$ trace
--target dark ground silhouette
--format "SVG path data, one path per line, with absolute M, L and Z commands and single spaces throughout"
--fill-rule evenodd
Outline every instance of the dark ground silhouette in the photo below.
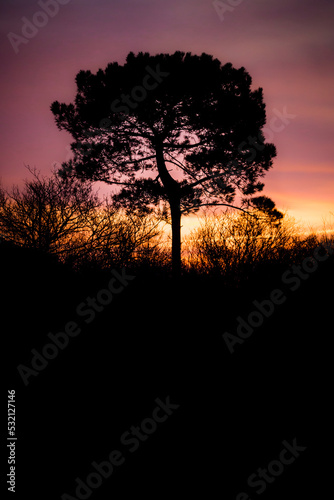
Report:
M 225 288 L 218 278 L 185 277 L 176 285 L 170 278 L 139 274 L 89 325 L 75 315 L 76 307 L 89 295 L 93 297 L 110 279 L 110 272 L 75 272 L 48 256 L 2 243 L 0 247 L 1 259 L 4 353 L 9 369 L 9 389 L 16 389 L 17 411 L 17 498 L 59 499 L 64 492 L 75 497 L 75 477 L 84 480 L 93 471 L 92 462 L 103 462 L 114 448 L 122 451 L 126 460 L 91 494 L 91 498 L 127 498 L 131 495 L 168 498 L 189 497 L 197 493 L 206 498 L 236 498 L 240 492 L 246 492 L 250 498 L 257 498 L 256 488 L 247 486 L 247 477 L 279 456 L 283 439 L 308 448 L 267 487 L 262 498 L 303 498 L 308 492 L 318 499 L 329 475 L 323 467 L 329 427 L 329 376 L 332 296 L 329 286 L 332 281 L 334 265 L 333 258 L 326 260 L 294 293 L 285 289 L 287 300 L 231 354 L 222 337 L 225 330 L 235 334 L 237 316 L 246 317 L 254 308 L 251 301 L 267 299 L 274 288 L 282 288 L 281 276 L 285 269 L 278 269 L 272 274 L 259 275 L 241 289 Z M 25 386 L 17 370 L 19 364 L 28 365 L 32 357 L 31 348 L 41 351 L 48 339 L 46 334 L 59 332 L 68 321 L 77 319 L 82 329 L 80 335 L 71 339 L 67 347 Z M 180 407 L 133 453 L 119 442 L 123 433 L 151 416 L 158 398 L 164 401 L 168 397 Z

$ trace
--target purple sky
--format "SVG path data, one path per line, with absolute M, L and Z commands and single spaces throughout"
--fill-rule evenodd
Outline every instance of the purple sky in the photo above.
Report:
M 35 15 L 48 0 L 1 0 L 0 44 L 2 68 L 1 77 L 2 115 L 0 139 L 1 143 L 1 176 L 3 184 L 8 187 L 28 176 L 24 164 L 35 166 L 47 175 L 51 172 L 52 163 L 68 160 L 70 137 L 68 133 L 57 130 L 49 105 L 55 100 L 71 103 L 75 95 L 74 78 L 80 69 L 89 69 L 94 72 L 113 61 L 123 62 L 130 51 L 169 52 L 180 50 L 199 54 L 206 52 L 237 67 L 244 66 L 252 77 L 254 87 L 263 87 L 268 116 L 266 136 L 277 146 L 278 153 L 273 169 L 266 175 L 264 193 L 273 198 L 278 206 L 304 222 L 316 226 L 334 210 L 334 164 L 332 156 L 334 113 L 334 0 L 222 0 L 219 14 L 210 0 L 89 0 L 63 0 L 56 15 L 40 17 Z M 8 37 L 9 32 L 22 36 L 23 18 L 43 24 L 27 43 L 11 42 Z M 284 110 L 290 116 L 285 123 L 271 120 Z

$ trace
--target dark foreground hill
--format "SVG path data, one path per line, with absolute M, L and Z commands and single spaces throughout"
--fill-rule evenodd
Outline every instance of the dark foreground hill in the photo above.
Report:
M 156 277 L 146 273 L 124 270 L 76 273 L 49 257 L 1 244 L 3 357 L 6 361 L 8 388 L 16 390 L 17 474 L 17 498 L 54 499 L 67 498 L 127 498 L 135 494 L 149 498 L 187 498 L 199 492 L 204 498 L 285 498 L 302 498 L 311 491 L 319 499 L 329 473 L 325 451 L 329 428 L 329 386 L 330 341 L 332 333 L 332 306 L 333 258 L 321 262 L 317 270 L 298 282 L 279 268 L 254 277 L 238 288 L 228 287 L 219 279 L 185 276 L 176 284 L 167 276 Z M 106 291 L 111 280 L 112 300 Z M 270 297 L 281 303 L 268 306 Z M 263 306 L 261 313 L 254 301 Z

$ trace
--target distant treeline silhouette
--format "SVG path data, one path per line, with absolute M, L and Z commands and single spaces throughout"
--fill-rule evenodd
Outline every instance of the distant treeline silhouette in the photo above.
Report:
M 29 169 L 33 180 L 25 180 L 23 188 L 13 187 L 10 191 L 0 188 L 0 233 L 2 241 L 55 256 L 61 262 L 65 262 L 75 269 L 106 269 L 117 266 L 170 273 L 171 269 L 170 255 L 171 251 L 170 238 L 164 229 L 169 221 L 165 213 L 148 214 L 116 208 L 109 198 L 100 199 L 97 193 L 93 191 L 91 183 L 72 179 L 63 179 L 56 171 L 49 177 L 42 176 L 34 169 Z M 193 275 L 220 276 L 229 282 L 240 283 L 263 268 L 287 265 L 301 261 L 325 238 L 314 233 L 304 234 L 294 220 L 286 215 L 280 220 L 270 217 L 267 213 L 252 209 L 249 213 L 229 210 L 219 214 L 207 213 L 200 220 L 199 225 L 184 241 L 182 248 L 182 258 L 183 272 Z

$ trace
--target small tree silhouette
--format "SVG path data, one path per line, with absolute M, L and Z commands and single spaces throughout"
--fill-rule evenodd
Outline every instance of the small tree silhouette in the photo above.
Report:
M 0 230 L 4 239 L 17 245 L 36 249 L 46 253 L 61 255 L 70 252 L 77 252 L 88 243 L 83 235 L 89 228 L 89 222 L 100 205 L 97 195 L 92 193 L 90 185 L 77 180 L 70 180 L 62 179 L 55 171 L 50 178 L 40 176 L 36 169 L 27 168 L 34 177 L 31 181 L 26 179 L 22 191 L 15 185 L 10 192 L 0 188 Z
M 92 233 L 91 244 L 89 250 L 84 258 L 91 259 L 101 267 L 107 268 L 113 265 L 124 266 L 130 267 L 130 265 L 142 263 L 143 260 L 153 261 L 158 255 L 162 253 L 160 249 L 162 245 L 161 221 L 150 214 L 136 214 L 126 213 L 122 210 L 116 209 L 110 199 L 106 199 L 92 221 L 91 228 Z
M 220 61 L 207 54 L 199 56 L 181 52 L 152 55 L 140 52 L 137 56 L 130 52 L 123 66 L 115 62 L 94 74 L 89 71 L 80 71 L 76 76 L 77 93 L 74 103 L 67 105 L 56 101 L 51 106 L 58 128 L 70 132 L 74 139 L 72 146 L 75 158 L 62 165 L 63 174 L 96 181 L 103 181 L 120 189 L 112 195 L 115 202 L 129 209 L 152 210 L 158 207 L 163 210 L 168 206 L 172 225 L 172 262 L 174 275 L 179 276 L 181 268 L 181 215 L 197 211 L 203 205 L 231 205 L 237 194 L 248 197 L 262 190 L 264 185 L 259 180 L 271 166 L 276 152 L 274 144 L 266 144 L 262 131 L 266 118 L 262 89 L 251 90 L 251 78 L 244 68 L 236 69 L 229 63 L 222 65 Z M 242 204 L 251 203 L 249 198 L 242 198 Z M 254 156 L 254 140 L 259 146 Z

